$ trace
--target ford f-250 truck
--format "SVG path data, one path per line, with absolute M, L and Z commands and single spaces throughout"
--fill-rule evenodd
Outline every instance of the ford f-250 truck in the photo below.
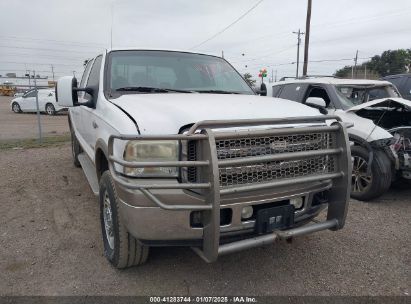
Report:
M 72 149 L 74 164 L 82 167 L 93 191 L 99 197 L 101 225 L 105 255 L 117 269 L 145 263 L 150 246 L 191 246 L 206 262 L 213 262 L 220 255 L 272 243 L 277 239 L 284 239 L 328 229 L 337 230 L 344 226 L 350 190 L 351 162 L 349 144 L 346 129 L 337 116 L 320 116 L 317 110 L 294 102 L 258 96 L 234 68 L 224 58 L 188 52 L 134 49 L 130 50 L 110 50 L 88 62 L 79 86 L 75 78 L 68 76 L 59 79 L 56 90 L 59 104 L 69 107 L 69 123 L 72 139 Z M 328 208 L 326 220 L 310 223 L 324 208 Z

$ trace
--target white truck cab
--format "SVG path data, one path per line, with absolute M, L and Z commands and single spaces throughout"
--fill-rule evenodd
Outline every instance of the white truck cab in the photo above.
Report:
M 68 106 L 74 164 L 82 167 L 93 191 L 99 197 L 101 223 L 105 254 L 114 267 L 123 268 L 146 262 L 149 246 L 191 246 L 206 262 L 213 262 L 220 255 L 263 245 L 282 238 L 286 239 L 326 229 L 337 230 L 344 226 L 349 196 L 351 163 L 347 130 L 337 117 L 319 115 L 317 110 L 294 102 L 258 96 L 231 65 L 222 58 L 196 53 L 162 50 L 117 49 L 108 51 L 88 62 L 80 84 L 71 76 L 60 78 L 56 89 L 59 103 Z M 311 224 L 310 221 L 328 207 L 327 220 Z

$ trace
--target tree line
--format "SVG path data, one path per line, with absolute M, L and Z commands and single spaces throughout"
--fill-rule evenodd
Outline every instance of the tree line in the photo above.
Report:
M 381 55 L 377 55 L 373 56 L 370 60 L 358 65 L 353 69 L 353 65 L 348 65 L 336 71 L 334 75 L 338 77 L 345 78 L 352 78 L 352 76 L 355 78 L 378 78 L 390 75 L 397 74 L 406 73 L 410 72 L 411 62 L 411 49 L 399 49 L 397 50 L 390 50 L 384 51 Z

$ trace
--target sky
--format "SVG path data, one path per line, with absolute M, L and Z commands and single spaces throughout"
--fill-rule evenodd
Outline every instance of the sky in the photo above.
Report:
M 241 73 L 249 72 L 256 77 L 260 68 L 266 68 L 270 77 L 294 76 L 296 72 L 297 35 L 292 33 L 299 30 L 305 31 L 307 0 L 301 0 L 194 0 L 49 0 L 1 0 L 0 5 L 0 75 L 10 72 L 24 74 L 26 70 L 36 70 L 38 74 L 51 77 L 53 67 L 55 78 L 72 74 L 81 75 L 83 68 L 82 64 L 85 59 L 93 57 L 111 46 L 115 48 L 126 47 L 187 50 L 216 55 L 224 53 L 224 57 Z M 312 0 L 312 11 L 308 74 L 315 75 L 331 75 L 338 69 L 352 64 L 357 50 L 360 63 L 388 49 L 411 48 L 411 0 Z M 239 21 L 209 41 L 202 43 L 221 31 L 254 6 L 252 10 Z M 304 37 L 303 35 L 299 59 L 303 61 Z

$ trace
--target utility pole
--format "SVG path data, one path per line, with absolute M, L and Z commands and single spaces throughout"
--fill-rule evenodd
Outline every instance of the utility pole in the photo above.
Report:
M 354 59 L 354 68 L 352 72 L 353 76 L 354 79 L 354 75 L 356 79 L 357 74 L 356 69 L 358 58 L 358 49 L 356 52 L 356 55 Z
M 29 85 L 29 90 L 31 87 L 31 79 L 30 81 L 31 76 L 30 75 L 31 71 L 30 70 L 26 70 L 26 75 L 28 75 Z
M 222 56 L 221 56 L 224 60 L 224 51 L 222 49 Z
M 275 70 L 275 82 L 277 82 L 277 70 Z
M 38 127 L 39 133 L 39 142 L 42 143 L 42 133 L 40 117 L 40 113 L 38 97 L 38 92 L 36 78 L 36 74 L 34 70 L 33 73 L 34 80 L 35 94 L 36 103 L 37 113 Z
M 307 76 L 308 62 L 309 40 L 310 36 L 310 26 L 311 16 L 312 0 L 308 0 L 307 10 L 306 23 L 305 39 L 304 52 L 304 59 L 303 72 L 303 76 Z
M 298 78 L 299 70 L 299 52 L 301 41 L 301 35 L 304 35 L 304 33 L 300 31 L 300 29 L 299 28 L 298 32 L 294 32 L 292 33 L 297 34 L 297 59 L 296 64 L 297 62 L 296 73 L 296 78 Z
M 54 69 L 54 67 L 52 63 L 51 66 L 52 76 L 53 82 L 55 80 Z

